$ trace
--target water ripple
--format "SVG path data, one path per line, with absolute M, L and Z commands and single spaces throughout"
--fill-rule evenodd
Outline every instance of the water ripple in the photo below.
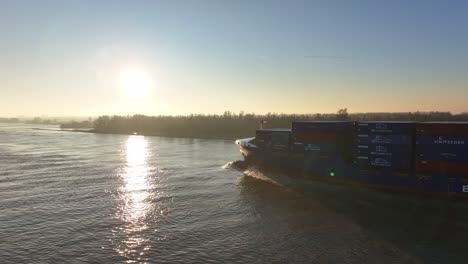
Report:
M 293 179 L 283 175 L 254 168 L 233 169 L 227 162 L 241 158 L 232 141 L 203 140 L 64 132 L 59 131 L 33 130 L 24 125 L 12 126 L 0 125 L 0 258 L 2 263 L 249 263 L 464 263 L 468 256 L 465 247 L 468 231 L 467 203 L 430 202 L 421 199 Z

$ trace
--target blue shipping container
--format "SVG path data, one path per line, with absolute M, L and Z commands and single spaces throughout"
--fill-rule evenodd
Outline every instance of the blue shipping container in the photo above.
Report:
M 355 153 L 362 155 L 372 154 L 375 155 L 385 155 L 389 156 L 400 155 L 411 155 L 413 151 L 413 150 L 412 146 L 406 145 L 398 145 L 386 144 L 388 145 L 382 144 L 383 145 L 377 144 L 373 144 L 371 145 L 356 145 L 355 148 Z
M 407 145 L 412 145 L 412 136 L 408 135 L 396 134 L 398 135 L 390 134 L 358 134 L 356 137 L 356 142 L 359 144 L 386 144 Z
M 358 155 L 355 156 L 359 157 L 378 158 L 382 158 L 391 160 L 396 162 L 405 161 L 403 162 L 410 161 L 411 161 L 413 157 L 413 153 L 409 152 L 402 152 L 400 153 L 391 153 L 391 155 L 383 155 L 379 153 L 362 153 Z
M 373 167 L 382 168 L 386 168 L 398 170 L 403 169 L 410 169 L 412 166 L 412 159 L 409 157 L 402 158 L 402 157 L 398 158 L 394 157 L 384 157 L 364 156 L 357 156 L 356 159 L 356 163 L 360 166 Z
M 356 122 L 356 129 L 358 133 L 377 133 L 398 134 L 407 134 L 411 135 L 414 133 L 416 122 L 381 122 L 375 121 L 377 122 Z
M 349 129 L 351 130 L 354 126 L 354 122 L 344 121 L 307 121 L 305 122 L 292 122 L 292 131 L 300 131 L 323 132 L 336 132 Z
M 339 151 L 340 150 L 340 146 L 336 144 L 328 143 L 303 143 L 295 142 L 292 146 L 293 150 L 297 152 L 326 152 L 335 153 Z

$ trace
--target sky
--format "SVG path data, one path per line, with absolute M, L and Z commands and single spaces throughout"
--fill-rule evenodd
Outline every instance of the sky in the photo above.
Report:
M 75 0 L 46 1 L 14 1 L 2 0 L 0 6 L 0 116 L 60 116 L 75 115 L 90 116 L 119 114 L 180 115 L 195 113 L 251 112 L 260 113 L 332 113 L 345 106 L 351 112 L 450 111 L 456 113 L 468 110 L 468 1 L 285 1 L 281 0 L 257 1 L 190 0 L 178 1 L 81 1 Z

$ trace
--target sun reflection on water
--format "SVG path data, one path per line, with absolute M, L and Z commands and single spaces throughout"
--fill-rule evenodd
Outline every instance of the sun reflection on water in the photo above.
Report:
M 122 176 L 124 183 L 122 187 L 122 192 L 125 197 L 125 214 L 123 215 L 126 221 L 133 222 L 141 220 L 146 214 L 150 208 L 150 205 L 147 200 L 149 198 L 151 186 L 148 178 L 150 169 L 147 163 L 147 159 L 149 155 L 149 152 L 147 148 L 147 140 L 142 136 L 129 136 L 127 143 L 127 166 Z
M 148 143 L 145 137 L 141 136 L 129 136 L 126 145 L 126 156 L 127 164 L 120 175 L 123 181 L 120 191 L 120 200 L 121 204 L 118 217 L 125 224 L 115 232 L 120 238 L 116 250 L 119 255 L 135 260 L 142 260 L 145 251 L 150 249 L 149 240 L 144 234 L 144 230 L 148 229 L 148 219 L 152 209 L 152 199 L 154 187 L 150 180 L 151 166 L 147 163 L 151 153 L 148 148 Z

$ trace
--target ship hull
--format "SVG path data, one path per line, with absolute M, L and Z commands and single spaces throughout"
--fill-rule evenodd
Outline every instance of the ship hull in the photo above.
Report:
M 364 169 L 353 162 L 349 162 L 340 156 L 326 155 L 318 156 L 314 154 L 306 153 L 298 153 L 291 151 L 266 151 L 254 146 L 251 146 L 238 144 L 240 151 L 246 162 L 250 165 L 255 165 L 262 168 L 273 169 L 278 170 L 291 176 L 305 178 L 309 180 L 367 188 L 385 191 L 401 192 L 440 197 L 467 199 L 468 197 L 467 189 L 468 183 L 468 178 L 460 176 L 455 176 L 451 177 L 443 174 L 421 174 L 415 173 L 413 169 L 396 171 L 390 168 L 372 168 Z

